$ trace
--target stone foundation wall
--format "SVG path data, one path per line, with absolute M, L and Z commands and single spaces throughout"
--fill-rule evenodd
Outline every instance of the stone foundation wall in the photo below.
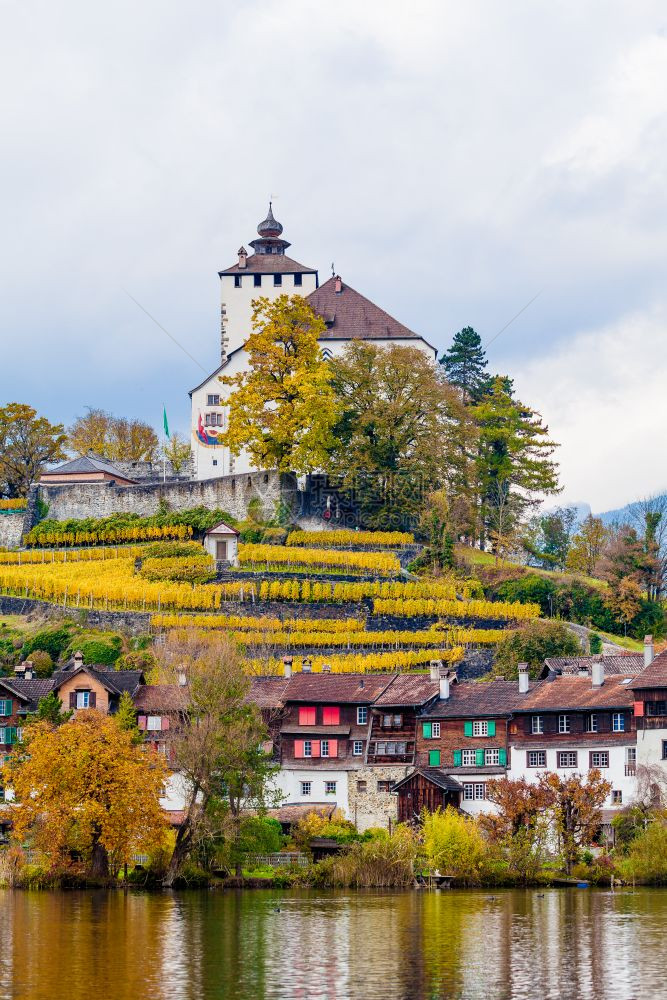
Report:
M 365 767 L 349 773 L 348 778 L 349 817 L 356 824 L 359 831 L 363 832 L 371 827 L 387 828 L 397 822 L 397 796 L 385 791 L 378 791 L 378 781 L 390 781 L 392 784 L 400 780 L 413 770 L 413 764 Z M 365 781 L 365 790 L 362 789 Z M 359 788 L 360 781 L 363 786 Z
M 134 513 L 145 517 L 157 513 L 161 501 L 165 501 L 171 511 L 178 511 L 200 506 L 224 510 L 237 519 L 246 518 L 251 500 L 259 500 L 262 513 L 267 517 L 272 517 L 280 500 L 296 508 L 296 484 L 293 478 L 271 471 L 224 477 L 207 480 L 165 483 L 146 483 L 133 486 L 118 486 L 114 484 L 74 484 L 43 486 L 39 487 L 39 496 L 48 506 L 48 518 L 60 521 L 93 517 L 104 517 L 114 513 Z
M 16 514 L 0 514 L 0 548 L 6 548 L 10 549 L 18 547 L 21 541 L 25 517 L 25 513 L 18 513 Z
M 105 611 L 80 607 L 65 607 L 61 604 L 52 604 L 38 600 L 0 595 L 0 614 L 24 615 L 57 620 L 71 619 L 79 624 L 107 630 L 123 630 L 133 634 L 143 634 L 148 632 L 150 627 L 150 614 L 141 612 Z

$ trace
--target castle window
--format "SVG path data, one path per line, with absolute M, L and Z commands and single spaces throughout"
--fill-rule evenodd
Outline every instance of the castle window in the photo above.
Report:
M 235 275 L 234 278 L 234 287 L 239 288 L 242 286 L 242 279 L 241 275 Z
M 274 274 L 274 286 L 281 286 L 282 284 L 282 275 L 280 274 Z
M 261 287 L 262 281 L 262 276 L 259 274 L 255 274 L 254 277 L 254 287 Z
M 207 394 L 207 406 L 215 406 L 220 405 L 220 396 L 217 394 Z
M 213 459 L 212 461 L 212 465 L 215 466 L 219 465 L 218 464 L 218 460 L 217 459 Z
M 301 286 L 302 284 L 302 275 L 300 274 L 295 274 L 294 277 L 294 285 L 297 286 Z

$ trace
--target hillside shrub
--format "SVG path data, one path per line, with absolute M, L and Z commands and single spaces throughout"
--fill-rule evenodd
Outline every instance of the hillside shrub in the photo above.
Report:
M 496 647 L 493 671 L 496 675 L 509 679 L 518 677 L 518 664 L 523 661 L 529 665 L 531 676 L 537 677 L 547 657 L 580 656 L 584 654 L 581 644 L 575 634 L 563 622 L 536 620 L 524 624 L 516 630 L 505 634 Z
M 92 632 L 78 634 L 70 643 L 67 652 L 70 657 L 77 651 L 83 652 L 84 664 L 114 665 L 121 655 L 123 646 L 123 639 L 120 634 L 113 632 Z
M 280 527 L 267 527 L 263 532 L 260 539 L 261 543 L 265 544 L 284 545 L 288 536 L 288 532 L 286 528 Z
M 49 678 L 53 672 L 54 663 L 51 656 L 47 651 L 38 649 L 32 651 L 30 655 L 30 660 L 33 666 L 33 670 L 36 675 L 41 678 Z
M 59 625 L 49 626 L 37 631 L 24 642 L 21 655 L 24 659 L 28 658 L 32 652 L 38 650 L 47 652 L 50 656 L 53 663 L 58 661 L 68 647 L 76 630 L 76 626 L 71 623 L 64 623 Z
M 492 861 L 490 845 L 483 835 L 476 819 L 467 816 L 449 805 L 444 811 L 440 809 L 433 813 L 425 813 L 423 825 L 423 849 L 429 870 L 438 870 L 443 874 L 452 875 L 460 882 L 467 885 L 477 885 L 483 883 L 488 876 Z
M 620 861 L 619 868 L 625 881 L 636 881 L 648 884 L 664 884 L 667 880 L 667 823 L 662 816 L 650 823 L 647 828 L 636 836 L 629 846 L 627 857 Z

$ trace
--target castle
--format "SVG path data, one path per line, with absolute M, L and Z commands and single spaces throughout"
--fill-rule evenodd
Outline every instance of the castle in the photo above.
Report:
M 380 346 L 392 344 L 412 347 L 422 351 L 433 361 L 438 353 L 432 345 L 334 275 L 320 286 L 318 270 L 304 265 L 287 256 L 286 251 L 291 244 L 282 237 L 283 226 L 275 219 L 270 202 L 267 216 L 257 227 L 258 237 L 250 242 L 253 252 L 250 256 L 243 245 L 238 251 L 238 262 L 219 272 L 221 284 L 221 361 L 217 369 L 189 393 L 191 400 L 191 431 L 193 458 L 193 479 L 202 480 L 257 471 L 246 452 L 236 456 L 219 443 L 219 437 L 226 427 L 227 411 L 225 404 L 231 390 L 218 380 L 221 374 L 232 376 L 248 368 L 248 356 L 243 344 L 251 331 L 252 301 L 259 296 L 274 300 L 282 294 L 304 296 L 315 312 L 323 318 L 327 329 L 320 339 L 323 356 L 329 358 L 338 353 L 353 339 L 369 340 Z

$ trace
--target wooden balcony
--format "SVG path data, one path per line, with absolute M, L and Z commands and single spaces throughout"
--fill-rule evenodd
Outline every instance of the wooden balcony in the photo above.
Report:
M 625 776 L 627 777 L 636 775 L 636 764 L 629 764 L 625 763 Z
M 636 726 L 638 731 L 658 730 L 663 729 L 667 730 L 667 716 L 641 716 L 636 718 Z

